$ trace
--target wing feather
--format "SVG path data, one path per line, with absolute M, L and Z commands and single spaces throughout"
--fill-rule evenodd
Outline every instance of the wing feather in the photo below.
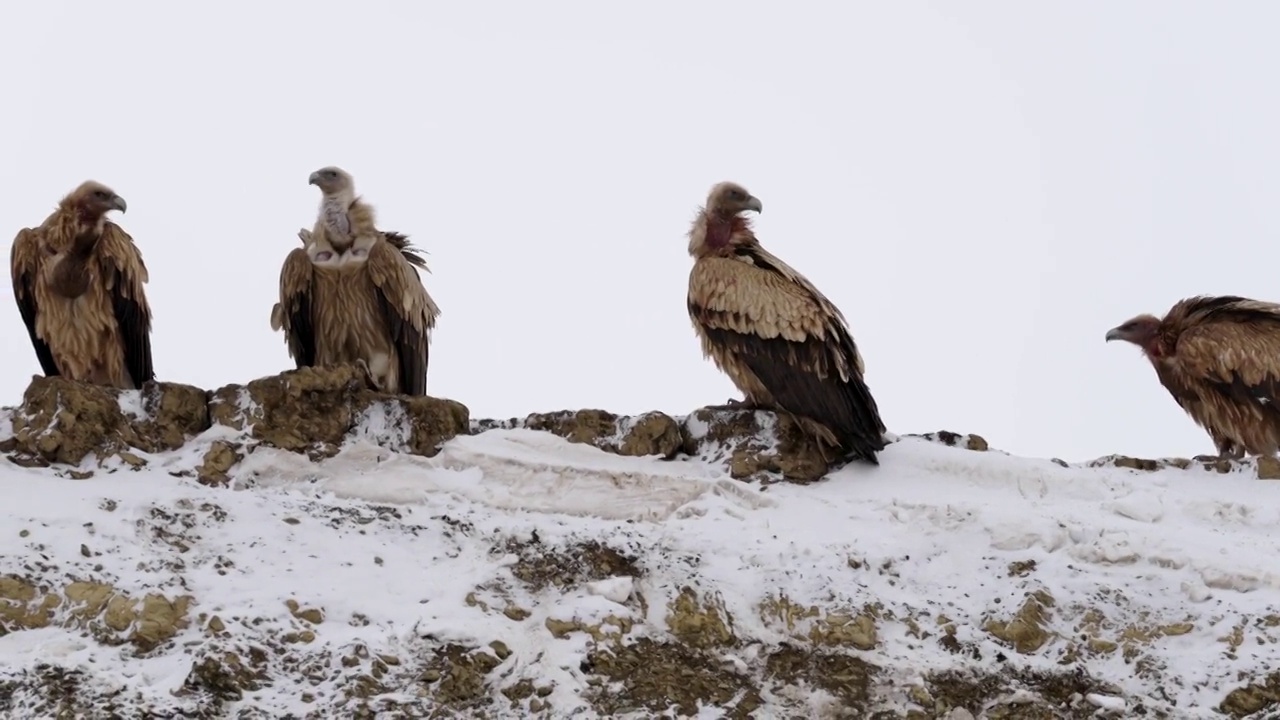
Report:
M 696 262 L 690 284 L 689 313 L 710 340 L 737 355 L 784 409 L 827 425 L 848 448 L 870 459 L 884 446 L 884 428 L 875 402 L 862 376 L 861 355 L 837 311 L 807 284 L 786 276 L 795 271 L 778 269 L 767 255 L 753 253 L 750 257 L 709 257 Z
M 38 360 L 45 375 L 51 377 L 61 375 L 49 347 L 36 333 L 36 317 L 38 310 L 34 287 L 42 267 L 44 256 L 39 240 L 38 231 L 24 228 L 18 232 L 11 248 L 11 270 L 12 286 L 16 302 Z
M 1261 313 L 1210 316 L 1182 331 L 1178 338 L 1175 352 L 1180 372 L 1188 378 L 1205 384 L 1236 401 L 1270 406 L 1280 413 L 1280 349 L 1280 316 Z
M 273 307 L 271 319 L 273 330 L 284 330 L 290 356 L 294 359 L 297 368 L 313 366 L 316 358 L 316 338 L 312 312 L 312 290 L 313 266 L 305 248 L 295 248 L 287 256 L 282 266 L 280 277 L 280 301 Z
M 123 348 L 126 368 L 137 387 L 155 378 L 150 337 L 152 315 L 143 287 L 149 280 L 148 272 L 138 248 L 128 233 L 114 223 L 106 222 L 97 247 Z
M 377 289 L 380 304 L 399 358 L 401 393 L 409 395 L 425 395 L 429 355 L 429 332 L 434 326 L 440 311 L 424 287 L 413 263 L 404 254 L 406 246 L 387 241 L 374 243 L 369 253 L 367 265 L 371 280 Z

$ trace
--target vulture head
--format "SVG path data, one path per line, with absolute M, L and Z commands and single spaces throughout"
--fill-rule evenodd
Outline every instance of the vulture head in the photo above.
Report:
M 1135 344 L 1150 356 L 1159 356 L 1159 331 L 1161 323 L 1161 319 L 1149 314 L 1144 314 L 1135 317 L 1108 331 L 1106 335 L 1106 341 L 1121 340 Z
M 707 212 L 721 218 L 730 218 L 748 210 L 752 210 L 758 213 L 762 213 L 762 204 L 760 200 L 752 195 L 740 185 L 730 182 L 722 182 L 713 187 L 708 196 L 706 206 Z
M 354 184 L 351 176 L 340 168 L 333 166 L 328 166 L 315 171 L 309 176 L 309 184 L 316 185 L 325 196 L 334 196 L 344 192 L 353 190 Z
M 74 209 L 82 220 L 90 224 L 97 224 L 110 210 L 117 210 L 123 213 L 127 211 L 127 205 L 125 200 L 108 187 L 98 182 L 90 180 L 83 183 L 70 193 L 64 201 L 64 205 Z
M 695 257 L 724 253 L 734 246 L 754 241 L 748 220 L 740 214 L 751 209 L 758 213 L 762 212 L 762 202 L 740 185 L 730 182 L 721 182 L 714 186 L 709 193 L 704 207 L 700 210 L 689 234 L 689 253 Z

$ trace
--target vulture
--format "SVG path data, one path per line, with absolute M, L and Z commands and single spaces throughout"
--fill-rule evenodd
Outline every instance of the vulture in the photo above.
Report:
M 352 176 L 338 167 L 326 167 L 311 173 L 309 180 L 323 194 L 314 228 L 298 232 L 304 246 L 288 253 L 280 274 L 279 301 L 271 311 L 271 327 L 285 333 L 288 350 L 297 367 L 349 364 L 361 367 L 375 388 L 386 393 L 421 396 L 426 394 L 429 334 L 441 312 L 421 282 L 417 269 L 430 270 L 403 234 L 377 230 L 373 208 L 356 195 Z
M 149 276 L 137 245 L 120 226 L 106 218 L 109 211 L 126 212 L 126 201 L 110 188 L 96 181 L 86 181 L 64 197 L 39 227 L 20 229 L 11 247 L 11 275 L 15 300 L 44 375 L 123 389 L 136 389 L 154 378 L 150 337 L 151 313 L 143 288 Z
M 830 458 L 860 459 L 878 465 L 877 453 L 885 447 L 885 429 L 876 403 L 864 379 L 864 362 L 840 311 L 805 277 L 762 247 L 742 213 L 749 210 L 762 213 L 762 202 L 738 184 L 724 182 L 712 187 L 704 207 L 699 210 L 689 233 L 688 250 L 694 261 L 689 278 L 687 309 L 703 351 L 745 396 L 743 401 L 731 400 L 728 405 L 747 409 L 767 409 L 792 415 Z
M 1221 459 L 1238 459 L 1246 455 L 1274 455 L 1280 447 L 1280 333 L 1280 305 L 1236 296 L 1198 296 L 1178 301 L 1162 319 L 1149 314 L 1139 315 L 1106 332 L 1106 341 L 1121 340 L 1136 344 L 1153 366 L 1158 379 L 1187 414 L 1209 434 Z

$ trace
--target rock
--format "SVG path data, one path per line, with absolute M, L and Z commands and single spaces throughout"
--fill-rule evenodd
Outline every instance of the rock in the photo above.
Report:
M 568 410 L 528 415 L 523 426 L 529 429 L 550 432 L 572 442 L 589 444 L 607 452 L 627 456 L 659 456 L 669 460 L 681 449 L 682 437 L 680 426 L 672 417 L 659 412 L 651 412 L 636 416 L 619 416 L 598 409 Z M 488 427 L 496 427 L 497 423 L 489 423 Z
M 239 445 L 220 440 L 212 442 L 209 449 L 205 454 L 200 465 L 197 470 L 197 477 L 199 482 L 206 485 L 217 486 L 226 485 L 229 481 L 228 471 L 245 456 L 239 450 Z
M 1050 610 L 1054 604 L 1054 600 L 1050 594 L 1041 590 L 1030 593 L 1020 609 L 1007 622 L 991 619 L 984 624 L 985 631 L 1013 647 L 1019 654 L 1028 654 L 1036 652 L 1052 639 L 1052 633 L 1047 627 Z
M 989 450 L 988 442 L 983 437 L 972 434 L 962 434 L 950 431 L 942 430 L 934 432 L 908 435 L 908 437 L 918 437 L 952 447 L 959 447 L 974 451 L 984 452 Z
M 1259 456 L 1256 461 L 1257 475 L 1258 479 L 1271 480 L 1280 479 L 1280 460 L 1272 456 Z
M 789 416 L 761 410 L 702 408 L 683 419 L 683 449 L 686 454 L 706 460 L 725 463 L 731 476 L 736 479 L 766 480 L 772 474 L 779 474 L 785 480 L 804 483 L 819 480 L 828 473 L 830 466 L 817 442 L 803 432 L 799 424 Z
M 440 398 L 395 396 L 370 390 L 364 373 L 356 367 L 346 365 L 320 368 L 308 367 L 254 380 L 246 385 L 227 385 L 213 392 L 210 404 L 210 416 L 213 423 L 239 430 L 248 430 L 251 436 L 269 446 L 296 452 L 316 452 L 322 455 L 332 455 L 366 413 L 377 411 L 396 421 L 390 423 L 400 434 L 392 448 L 424 456 L 436 455 L 440 444 L 455 436 L 469 432 L 469 411 L 459 402 Z
M 189 436 L 197 434 L 210 427 L 204 390 L 186 385 L 150 382 L 140 390 L 128 391 L 75 382 L 59 377 L 36 376 L 23 394 L 23 402 L 13 413 L 14 446 L 12 459 L 19 464 L 57 463 L 77 465 L 92 453 L 101 461 L 130 447 L 149 452 L 172 450 L 182 446 Z

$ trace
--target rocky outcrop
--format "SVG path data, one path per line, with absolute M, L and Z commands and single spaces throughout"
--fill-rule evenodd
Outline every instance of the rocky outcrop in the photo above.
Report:
M 393 396 L 371 390 L 359 369 L 341 366 L 329 368 L 305 368 L 255 380 L 245 385 L 229 385 L 210 392 L 184 384 L 147 382 L 141 390 L 125 391 L 69 381 L 59 377 L 36 377 L 25 392 L 22 404 L 10 411 L 13 436 L 0 442 L 0 448 L 12 462 L 26 467 L 73 466 L 72 476 L 88 477 L 93 468 L 80 467 L 92 456 L 99 467 L 114 458 L 136 468 L 147 463 L 145 455 L 179 449 L 203 432 L 223 433 L 235 440 L 212 439 L 197 474 L 210 482 L 225 481 L 227 471 L 257 444 L 307 454 L 315 458 L 332 456 L 357 427 L 377 416 L 396 426 L 396 451 L 432 457 L 444 441 L 469 431 L 469 409 L 455 401 L 441 398 Z
M 498 429 L 521 428 L 549 433 L 617 455 L 703 461 L 722 466 L 731 478 L 754 482 L 815 483 L 837 468 L 790 415 L 721 407 L 698 408 L 683 417 L 655 411 L 625 417 L 599 409 L 561 410 L 502 420 L 471 419 L 466 405 L 450 399 L 389 395 L 371 390 L 362 371 L 352 366 L 300 369 L 208 391 L 185 384 L 152 382 L 133 392 L 71 382 L 61 378 L 34 377 L 19 406 L 7 409 L 12 423 L 12 437 L 0 438 L 0 449 L 12 462 L 25 467 L 65 466 L 66 475 L 84 478 L 112 459 L 132 468 L 146 465 L 148 455 L 178 449 L 204 434 L 201 461 L 189 472 L 209 484 L 227 483 L 234 467 L 259 445 L 304 454 L 316 460 L 333 456 L 355 434 L 379 425 L 378 441 L 392 450 L 431 458 L 452 437 Z M 1199 468 L 1221 473 L 1250 472 L 1262 479 L 1280 479 L 1280 460 L 1265 458 L 1238 461 L 1176 458 L 1148 459 L 1114 455 L 1087 462 L 1086 466 L 1111 466 L 1140 471 Z M 990 450 L 981 436 L 941 431 L 906 436 L 980 452 Z
M 396 450 L 429 457 L 437 454 L 440 444 L 455 436 L 469 431 L 469 410 L 459 402 L 431 397 L 394 396 L 369 390 L 363 373 L 354 367 L 340 366 L 331 368 L 306 368 L 252 381 L 246 385 L 227 385 L 213 392 L 209 405 L 211 422 L 237 430 L 247 430 L 252 438 L 271 447 L 321 456 L 332 456 L 355 428 L 375 414 L 396 425 L 402 432 Z

